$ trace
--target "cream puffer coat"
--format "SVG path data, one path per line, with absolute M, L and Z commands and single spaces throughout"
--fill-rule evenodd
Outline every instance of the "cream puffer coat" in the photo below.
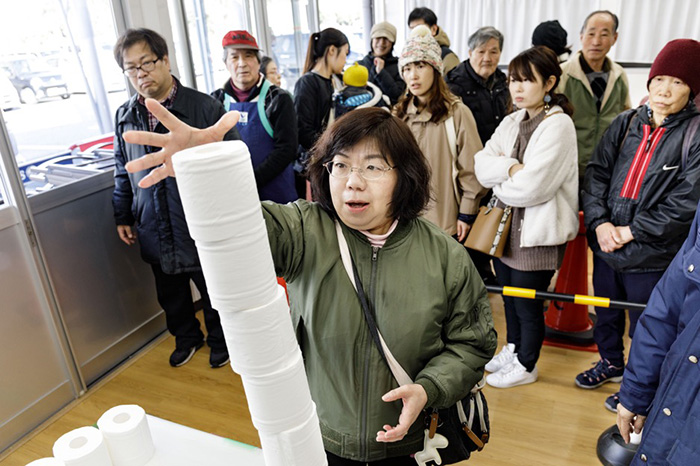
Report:
M 576 133 L 572 119 L 558 106 L 553 106 L 532 135 L 523 157 L 524 168 L 510 177 L 508 170 L 519 161 L 511 157 L 519 131 L 519 126 L 526 114 L 526 110 L 520 110 L 507 116 L 498 127 L 484 149 L 475 155 L 475 172 L 480 183 L 487 188 L 492 188 L 495 195 L 507 205 L 525 208 L 520 241 L 520 247 L 551 246 L 563 244 L 575 237 L 579 228 L 578 213 L 578 175 Z

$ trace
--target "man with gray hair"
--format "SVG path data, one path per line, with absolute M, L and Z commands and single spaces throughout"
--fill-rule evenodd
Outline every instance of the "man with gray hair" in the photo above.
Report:
M 502 33 L 493 27 L 488 26 L 480 28 L 468 38 L 469 58 L 461 63 L 446 75 L 446 81 L 451 91 L 462 99 L 465 105 L 469 107 L 475 118 L 482 144 L 487 142 L 508 111 L 510 97 L 505 74 L 497 68 L 502 50 L 504 40 Z
M 577 133 L 579 165 L 579 185 L 582 186 L 583 174 L 594 150 L 605 131 L 615 117 L 623 111 L 631 108 L 628 79 L 622 67 L 606 56 L 618 38 L 617 30 L 619 22 L 616 15 L 606 10 L 598 10 L 588 15 L 583 24 L 580 34 L 582 50 L 573 55 L 568 61 L 562 64 L 562 76 L 556 92 L 565 94 L 575 107 L 573 118 Z
M 502 33 L 493 27 L 488 26 L 480 28 L 468 38 L 469 58 L 461 63 L 446 75 L 446 81 L 451 91 L 462 99 L 463 103 L 470 109 L 476 121 L 478 131 L 482 144 L 486 144 L 503 118 L 508 112 L 510 105 L 510 97 L 505 74 L 497 68 L 502 51 L 504 39 Z M 496 280 L 491 268 L 489 256 L 469 249 L 470 256 L 485 283 L 496 285 Z M 490 193 L 482 198 L 482 203 L 488 202 Z

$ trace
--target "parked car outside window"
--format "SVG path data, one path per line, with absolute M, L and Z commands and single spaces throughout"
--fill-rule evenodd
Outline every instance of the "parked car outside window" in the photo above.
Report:
M 52 67 L 43 59 L 35 55 L 26 54 L 22 55 L 8 56 L 0 58 L 0 67 L 7 75 L 17 92 L 22 103 L 31 103 L 57 96 L 66 99 L 71 96 L 64 78 L 58 70 Z

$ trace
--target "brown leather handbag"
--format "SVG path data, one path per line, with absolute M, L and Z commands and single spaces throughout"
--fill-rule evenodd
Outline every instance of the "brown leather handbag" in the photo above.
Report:
M 482 206 L 464 244 L 468 248 L 481 252 L 494 257 L 502 257 L 509 235 L 510 228 L 512 220 L 512 206 L 499 207 L 497 198 L 493 196 L 487 206 Z

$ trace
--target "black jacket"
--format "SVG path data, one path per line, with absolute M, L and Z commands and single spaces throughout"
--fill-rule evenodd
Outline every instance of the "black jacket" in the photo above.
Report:
M 474 116 L 482 143 L 486 144 L 505 115 L 509 112 L 510 104 L 510 97 L 505 74 L 497 69 L 487 82 L 473 70 L 469 60 L 465 60 L 447 74 L 446 81 L 451 91 L 462 99 L 463 103 L 468 106 Z
M 271 85 L 264 101 L 265 113 L 273 129 L 274 148 L 263 162 L 254 169 L 255 178 L 258 186 L 265 186 L 282 172 L 289 164 L 294 162 L 297 156 L 298 135 L 297 119 L 292 98 L 290 94 L 275 85 Z M 226 93 L 235 98 L 230 78 L 224 85 L 222 89 L 215 90 L 211 96 L 223 103 Z M 258 97 L 264 78 L 262 78 L 252 91 L 247 100 L 249 102 Z
M 115 122 L 114 152 L 115 160 L 115 187 L 113 195 L 113 207 L 117 225 L 136 225 L 142 258 L 148 263 L 159 263 L 165 273 L 173 274 L 201 270 L 195 245 L 188 230 L 175 178 L 170 177 L 149 188 L 139 188 L 138 183 L 151 170 L 130 174 L 125 171 L 125 164 L 159 148 L 125 143 L 121 135 L 126 131 L 133 130 L 149 131 L 147 109 L 137 101 L 139 95 L 135 94 L 116 111 Z M 215 124 L 224 113 L 223 107 L 219 102 L 207 95 L 181 85 L 178 81 L 178 89 L 170 112 L 187 124 L 199 128 L 205 128 Z M 225 140 L 240 139 L 235 127 L 225 136 Z M 159 122 L 154 132 L 167 133 L 167 129 Z
M 631 272 L 661 271 L 666 269 L 684 242 L 692 223 L 700 195 L 700 130 L 696 133 L 691 143 L 685 170 L 681 165 L 683 138 L 691 118 L 700 113 L 692 102 L 685 109 L 669 117 L 659 128 L 664 130 L 657 142 L 653 134 L 644 142 L 644 127 L 650 125 L 646 105 L 624 112 L 615 118 L 597 146 L 585 172 L 583 195 L 583 209 L 589 244 L 594 253 L 617 271 Z M 617 226 L 630 226 L 634 240 L 612 253 L 605 253 L 600 250 L 594 229 L 605 221 Z M 638 193 L 630 197 L 629 191 L 623 198 L 623 188 L 640 145 L 649 148 L 652 154 Z
M 301 76 L 295 85 L 294 96 L 294 107 L 297 115 L 298 125 L 298 141 L 302 151 L 309 151 L 326 127 L 330 113 L 334 89 L 331 79 L 327 79 L 313 72 L 308 72 Z
M 376 85 L 382 90 L 383 94 L 389 97 L 392 105 L 396 104 L 401 95 L 405 92 L 406 85 L 401 76 L 400 70 L 398 68 L 398 58 L 392 55 L 388 57 L 384 57 L 384 67 L 381 72 L 377 73 L 374 64 L 374 55 L 370 52 L 358 63 L 366 67 L 369 71 L 369 81 Z

